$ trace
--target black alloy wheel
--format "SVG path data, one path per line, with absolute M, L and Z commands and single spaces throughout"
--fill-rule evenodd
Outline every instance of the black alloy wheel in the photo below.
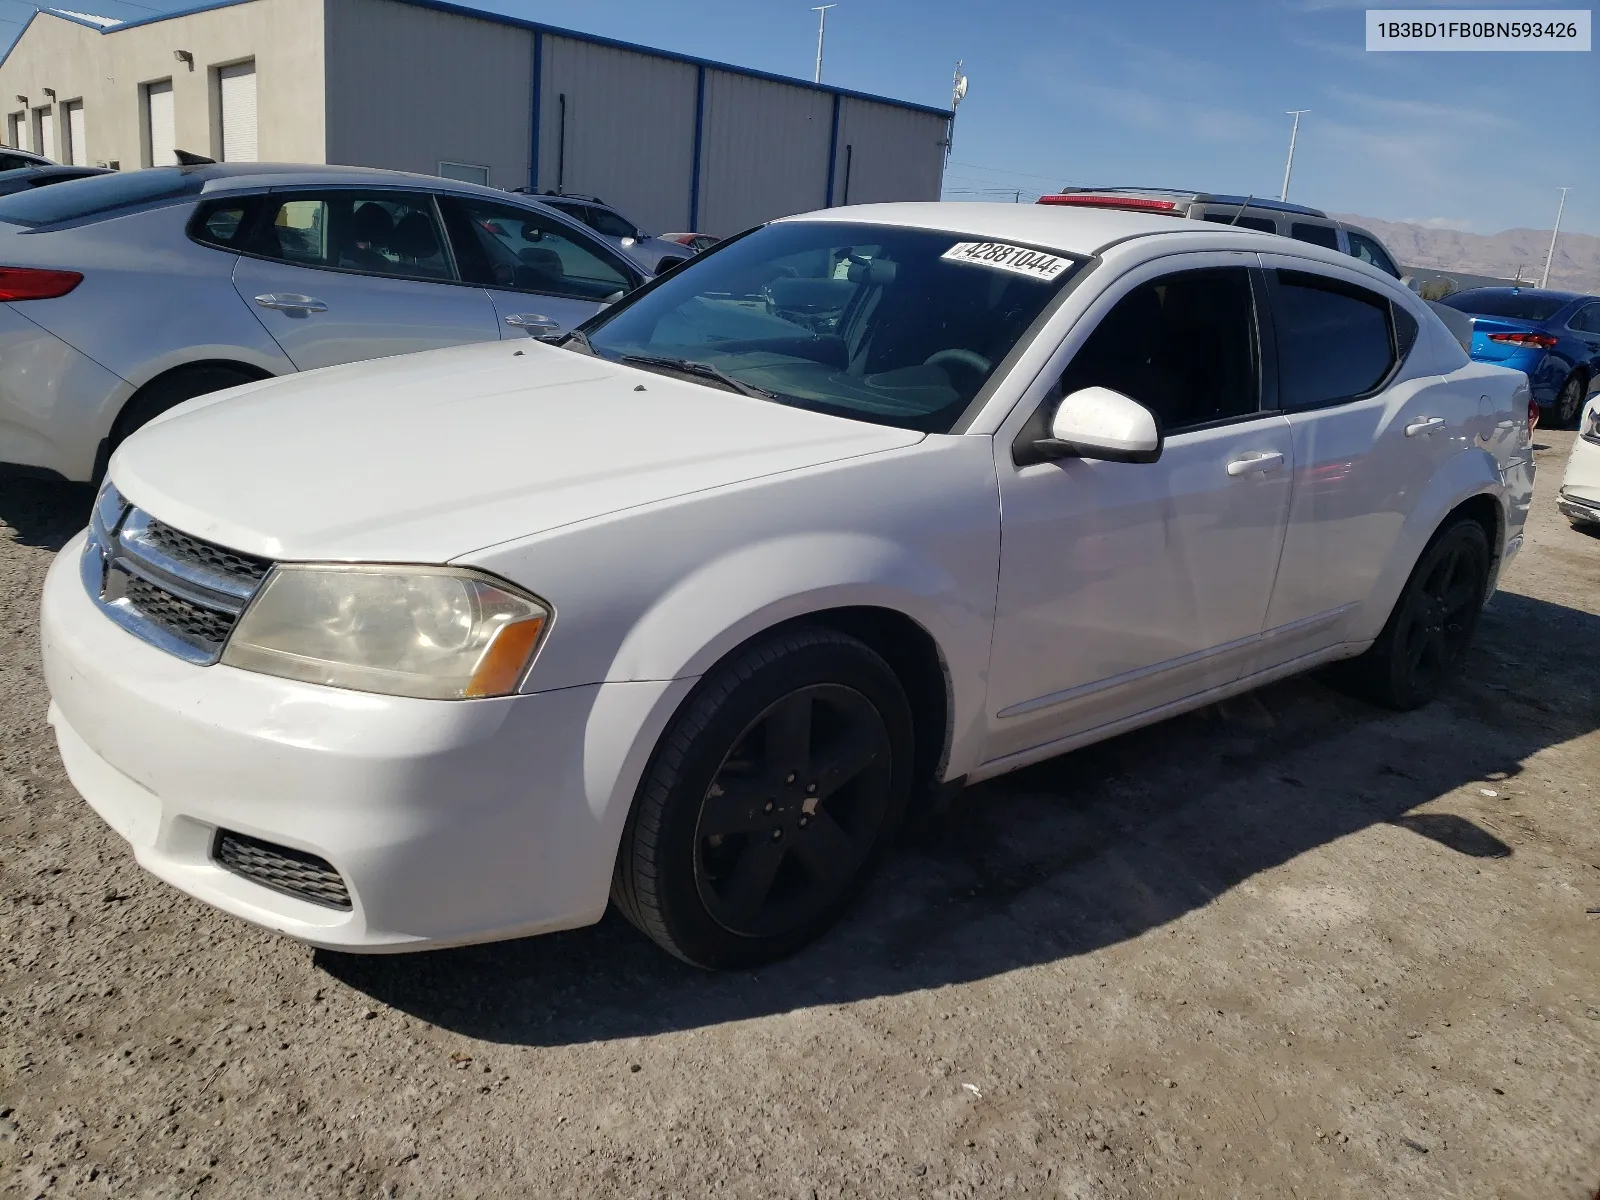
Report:
M 730 933 L 763 938 L 806 923 L 833 906 L 870 854 L 891 800 L 893 755 L 888 730 L 882 717 L 863 694 L 840 684 L 817 684 L 793 690 L 766 709 L 743 733 L 722 764 L 703 801 L 696 837 L 695 880 L 699 896 L 711 916 Z
M 878 654 L 852 637 L 824 627 L 785 629 L 743 647 L 707 674 L 662 735 L 624 827 L 613 879 L 612 900 L 628 919 L 665 949 L 688 962 L 708 968 L 749 967 L 791 954 L 830 927 L 864 886 L 900 820 L 909 794 L 914 735 L 909 705 L 897 676 Z
M 1477 627 L 1488 588 L 1491 560 L 1488 539 L 1481 525 L 1469 518 L 1457 518 L 1437 534 L 1422 554 L 1377 641 L 1359 657 L 1337 665 L 1331 676 L 1373 701 L 1398 710 L 1413 709 L 1433 699 L 1463 659 Z
M 1564 383 L 1557 396 L 1554 406 L 1553 426 L 1557 429 L 1565 430 L 1575 428 L 1583 406 L 1584 394 L 1584 381 L 1578 373 L 1574 372 Z

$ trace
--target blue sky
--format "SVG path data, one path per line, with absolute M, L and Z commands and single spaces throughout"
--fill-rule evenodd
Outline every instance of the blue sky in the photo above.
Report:
M 1549 228 L 1561 186 L 1571 187 L 1562 228 L 1600 235 L 1600 54 L 1367 53 L 1364 48 L 1363 3 L 1344 0 L 1164 0 L 1076 5 L 1030 0 L 841 0 L 829 13 L 824 82 L 930 104 L 947 105 L 954 61 L 964 59 L 971 90 L 961 107 L 946 185 L 951 197 L 1021 190 L 1023 200 L 1066 183 L 1168 185 L 1276 196 L 1281 184 L 1292 108 L 1305 108 L 1289 198 L 1328 209 L 1487 233 L 1518 226 Z M 814 65 L 816 20 L 807 0 L 681 0 L 671 5 L 635 0 L 479 0 L 479 6 L 585 31 L 809 79 Z M 63 6 L 129 19 L 180 5 L 148 0 L 63 0 Z M 14 36 L 32 6 L 23 0 L 0 0 L 0 37 Z

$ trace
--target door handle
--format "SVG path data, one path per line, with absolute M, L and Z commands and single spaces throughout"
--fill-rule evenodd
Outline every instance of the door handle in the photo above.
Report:
M 505 319 L 505 324 L 510 327 L 524 330 L 530 336 L 539 337 L 558 332 L 562 329 L 561 323 L 541 314 L 522 313 L 509 315 Z
M 1431 433 L 1444 428 L 1446 422 L 1444 418 L 1432 417 L 1420 419 L 1409 424 L 1404 428 L 1406 436 L 1411 437 Z
M 1268 473 L 1279 469 L 1285 464 L 1285 455 L 1280 452 L 1254 452 L 1227 463 L 1227 474 L 1232 477 Z
M 254 297 L 255 302 L 262 308 L 295 313 L 319 313 L 326 312 L 328 307 L 325 302 L 305 295 L 281 293 L 266 293 Z

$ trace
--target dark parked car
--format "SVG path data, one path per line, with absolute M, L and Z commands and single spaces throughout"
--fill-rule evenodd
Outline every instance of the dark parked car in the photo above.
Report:
M 83 166 L 69 166 L 47 165 L 0 170 L 0 195 L 6 195 L 30 189 L 83 178 L 90 176 L 111 173 L 108 169 Z
M 1514 287 L 1484 287 L 1463 291 L 1444 298 L 1440 303 L 1470 316 L 1474 326 L 1470 352 L 1473 359 L 1522 370 L 1529 378 L 1533 396 L 1549 425 L 1563 429 L 1575 427 L 1589 383 L 1600 377 L 1600 297 L 1560 291 Z

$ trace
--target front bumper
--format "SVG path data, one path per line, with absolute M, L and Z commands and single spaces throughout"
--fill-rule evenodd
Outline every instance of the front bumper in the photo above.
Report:
M 132 846 L 139 864 L 170 884 L 221 909 L 318 946 L 355 951 L 394 951 L 491 940 L 593 923 L 604 913 L 620 828 L 655 737 L 692 681 L 601 684 L 492 700 L 445 702 L 386 697 L 298 683 L 228 668 L 188 664 L 126 633 L 97 610 L 79 580 L 80 534 L 58 557 L 47 578 L 42 609 L 42 646 L 54 728 L 68 776 L 93 809 Z M 350 895 L 349 911 L 325 907 L 272 889 L 220 866 L 213 857 L 219 829 L 317 855 L 336 868 Z
M 1557 496 L 1557 505 L 1560 512 L 1571 520 L 1587 523 L 1600 524 L 1600 499 L 1580 494 L 1563 487 Z

